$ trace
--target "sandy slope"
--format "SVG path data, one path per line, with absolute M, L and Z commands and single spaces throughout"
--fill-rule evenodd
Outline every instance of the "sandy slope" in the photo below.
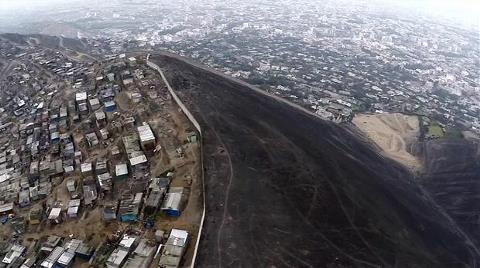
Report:
M 353 122 L 356 126 L 377 144 L 385 153 L 389 157 L 403 164 L 409 168 L 416 171 L 421 169 L 421 164 L 418 158 L 411 154 L 409 148 L 410 144 L 419 136 L 419 121 L 417 116 L 412 116 L 396 113 L 392 114 L 358 114 L 354 117 Z

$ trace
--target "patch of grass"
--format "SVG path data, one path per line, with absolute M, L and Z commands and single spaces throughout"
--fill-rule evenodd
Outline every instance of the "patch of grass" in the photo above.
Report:
M 428 135 L 430 136 L 443 137 L 444 135 L 444 133 L 441 127 L 436 123 L 433 123 L 429 126 L 428 131 Z

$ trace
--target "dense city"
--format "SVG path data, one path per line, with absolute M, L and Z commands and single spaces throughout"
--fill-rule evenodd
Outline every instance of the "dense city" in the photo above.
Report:
M 301 5 L 292 6 L 288 0 L 260 5 L 246 1 L 232 5 L 217 1 L 203 1 L 192 3 L 160 3 L 146 7 L 141 2 L 113 1 L 92 7 L 82 6 L 78 12 L 65 7 L 55 24 L 27 26 L 43 33 L 76 37 L 87 37 L 108 42 L 112 51 L 119 53 L 127 49 L 163 49 L 187 56 L 234 77 L 240 78 L 269 92 L 286 98 L 311 109 L 323 118 L 340 122 L 348 122 L 358 112 L 398 112 L 423 116 L 426 126 L 440 127 L 443 135 L 448 134 L 457 135 L 462 131 L 467 130 L 480 133 L 479 111 L 480 87 L 478 32 L 473 28 L 452 26 L 441 20 L 437 21 L 425 16 L 415 17 L 379 3 L 370 9 L 360 3 L 352 4 L 331 2 L 319 3 L 307 1 Z M 425 130 L 426 135 L 435 136 L 432 131 Z M 124 4 L 129 9 L 121 9 Z M 162 14 L 158 20 L 157 14 Z
M 191 261 L 200 221 L 202 206 L 200 201 L 202 196 L 197 133 L 172 100 L 160 75 L 154 70 L 148 67 L 140 56 L 120 54 L 100 62 L 65 49 L 52 49 L 38 45 L 39 40 L 34 38 L 20 45 L 2 37 L 0 41 L 0 55 L 2 70 L 0 79 L 2 91 L 1 100 L 0 204 L 1 233 L 0 252 L 3 267 L 69 267 L 73 266 L 148 267 L 154 263 L 162 267 L 176 267 Z

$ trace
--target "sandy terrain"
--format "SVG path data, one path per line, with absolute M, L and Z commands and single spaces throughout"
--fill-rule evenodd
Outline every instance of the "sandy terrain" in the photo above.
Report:
M 417 116 L 412 116 L 396 113 L 392 114 L 358 114 L 354 117 L 353 122 L 356 126 L 378 145 L 385 153 L 389 157 L 401 163 L 414 171 L 420 170 L 422 166 L 420 160 L 409 152 L 412 141 L 418 138 L 420 132 L 419 125 L 419 121 Z

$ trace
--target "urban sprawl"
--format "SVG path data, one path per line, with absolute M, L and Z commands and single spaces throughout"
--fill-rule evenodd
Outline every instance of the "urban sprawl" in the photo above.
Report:
M 1 267 L 70 267 L 74 265 L 81 267 L 97 266 L 116 267 L 177 267 L 191 262 L 201 217 L 202 205 L 201 172 L 199 162 L 198 135 L 172 99 L 160 75 L 148 67 L 140 56 L 110 55 L 101 61 L 96 61 L 84 55 L 39 46 L 34 43 L 19 45 L 1 38 L 0 53 L 2 59 L 1 87 L 0 190 L 0 219 L 2 224 L 0 246 Z
M 59 36 L 83 37 L 107 44 L 109 52 L 121 53 L 127 49 L 163 49 L 189 57 L 234 77 L 240 78 L 269 92 L 286 98 L 314 111 L 323 118 L 340 122 L 349 122 L 355 113 L 364 112 L 372 113 L 399 112 L 422 116 L 426 136 L 434 137 L 447 134 L 455 135 L 462 131 L 480 132 L 480 95 L 479 40 L 478 31 L 457 26 L 440 19 L 436 20 L 415 12 L 407 12 L 401 8 L 380 3 L 369 5 L 347 1 L 324 1 L 320 2 L 283 0 L 261 4 L 250 1 L 243 1 L 232 4 L 221 1 L 167 2 L 145 5 L 141 2 L 111 1 L 98 3 L 94 6 L 82 5 L 74 9 L 66 7 L 58 14 L 48 10 L 40 16 L 56 15 L 57 25 L 44 27 L 40 23 L 23 27 Z M 441 131 L 429 131 L 432 127 Z

